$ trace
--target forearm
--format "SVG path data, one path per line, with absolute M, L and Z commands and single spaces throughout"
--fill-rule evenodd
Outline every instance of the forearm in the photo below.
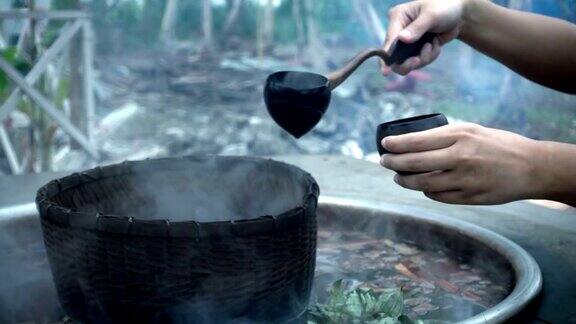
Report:
M 576 207 L 576 145 L 553 142 L 547 142 L 535 141 L 534 148 L 531 153 L 534 159 L 535 165 L 533 179 L 534 177 L 536 191 L 533 198 L 540 199 L 545 199 L 557 201 Z
M 576 93 L 576 83 L 572 82 L 576 76 L 576 25 L 557 19 L 509 9 L 494 4 L 486 0 L 465 0 L 465 6 L 459 39 L 487 55 L 499 61 L 525 77 L 543 85 L 568 93 Z

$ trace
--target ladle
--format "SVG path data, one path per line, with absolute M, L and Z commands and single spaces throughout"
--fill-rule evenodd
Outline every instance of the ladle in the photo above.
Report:
M 425 43 L 432 43 L 437 34 L 427 33 L 414 43 L 408 44 L 399 40 L 395 41 L 388 52 L 375 48 L 367 49 L 358 54 L 344 67 L 325 76 L 319 74 L 307 72 L 285 71 L 275 72 L 267 78 L 264 90 L 264 98 L 269 113 L 275 122 L 281 127 L 295 137 L 299 138 L 315 127 L 326 111 L 329 105 L 331 97 L 331 92 L 343 82 L 366 60 L 374 56 L 379 56 L 388 65 L 404 63 L 408 58 L 419 55 Z

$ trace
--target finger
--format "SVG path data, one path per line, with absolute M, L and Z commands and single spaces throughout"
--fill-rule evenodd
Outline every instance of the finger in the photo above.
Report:
M 412 43 L 418 40 L 421 36 L 432 28 L 434 24 L 434 17 L 431 15 L 426 13 L 422 13 L 411 23 L 398 34 L 399 39 L 407 43 Z
M 433 41 L 433 45 L 431 55 L 432 59 L 430 60 L 432 61 L 436 60 L 439 56 L 441 52 L 441 47 L 440 42 L 437 38 Z
M 381 71 L 384 76 L 387 76 L 391 74 L 392 73 L 392 69 L 388 66 L 381 60 Z
M 422 65 L 426 65 L 430 63 L 431 62 L 433 58 L 432 56 L 433 44 L 429 43 L 426 43 L 423 47 L 421 52 L 420 57 L 422 64 Z
M 444 192 L 457 190 L 459 189 L 455 183 L 453 172 L 429 172 L 425 173 L 405 176 L 401 175 L 395 175 L 394 181 L 401 186 L 407 189 L 431 193 Z
M 419 57 L 412 57 L 407 60 L 402 64 L 401 65 L 395 64 L 391 66 L 392 70 L 393 71 L 398 74 L 402 75 L 406 75 L 413 70 L 418 67 L 421 63 L 421 61 Z
M 457 37 L 459 33 L 459 29 L 457 28 L 456 28 L 452 30 L 451 31 L 440 34 L 439 37 L 440 45 L 443 45 L 451 41 Z
M 397 39 L 399 32 L 405 27 L 404 22 L 400 8 L 396 7 L 389 11 L 389 21 L 386 38 L 382 48 L 386 51 L 389 51 L 390 48 L 395 39 Z M 385 76 L 390 75 L 392 71 L 386 64 L 383 60 L 380 60 L 381 71 Z
M 382 141 L 382 146 L 387 150 L 393 153 L 402 153 L 419 152 L 442 149 L 452 146 L 457 140 L 457 133 L 453 131 L 454 129 L 454 125 L 448 125 L 429 130 L 401 135 L 385 137 Z
M 393 42 L 398 38 L 398 34 L 403 30 L 406 24 L 404 18 L 402 6 L 398 6 L 391 9 L 388 14 L 389 20 L 387 31 L 386 39 L 384 43 L 383 48 L 386 52 L 389 50 Z
M 457 165 L 457 161 L 451 149 L 441 149 L 439 150 L 435 150 L 423 152 L 399 154 L 387 154 L 382 156 L 381 163 L 384 167 L 395 171 L 418 172 L 444 171 L 454 169 Z

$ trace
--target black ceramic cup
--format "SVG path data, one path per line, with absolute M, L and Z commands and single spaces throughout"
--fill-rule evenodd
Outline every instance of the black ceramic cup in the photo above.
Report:
M 383 147 L 381 143 L 384 138 L 388 136 L 399 135 L 415 132 L 423 131 L 443 126 L 448 124 L 446 117 L 440 113 L 432 114 L 417 116 L 409 118 L 397 120 L 380 124 L 377 129 L 376 140 L 377 148 L 380 155 L 391 153 Z M 397 172 L 400 174 L 404 175 L 415 174 L 409 172 Z

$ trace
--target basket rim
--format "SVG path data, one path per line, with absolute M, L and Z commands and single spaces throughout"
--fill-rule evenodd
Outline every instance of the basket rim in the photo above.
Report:
M 204 237 L 227 237 L 232 236 L 239 237 L 266 234 L 288 229 L 302 224 L 308 217 L 312 217 L 316 208 L 319 195 L 319 188 L 315 179 L 307 172 L 296 166 L 283 162 L 265 158 L 240 156 L 200 155 L 193 155 L 184 157 L 149 159 L 138 161 L 125 161 L 121 163 L 98 167 L 80 172 L 76 172 L 64 177 L 50 181 L 39 189 L 36 196 L 36 204 L 41 220 L 71 228 L 107 233 L 138 236 L 161 237 L 188 238 L 200 239 Z M 291 169 L 300 174 L 307 187 L 304 195 L 296 207 L 276 215 L 263 215 L 241 220 L 217 221 L 172 221 L 165 219 L 144 220 L 132 217 L 94 212 L 83 212 L 57 205 L 50 199 L 62 192 L 84 184 L 120 175 L 133 174 L 157 167 L 157 163 L 180 163 L 208 161 L 212 159 L 248 161 L 262 163 L 270 163 Z

